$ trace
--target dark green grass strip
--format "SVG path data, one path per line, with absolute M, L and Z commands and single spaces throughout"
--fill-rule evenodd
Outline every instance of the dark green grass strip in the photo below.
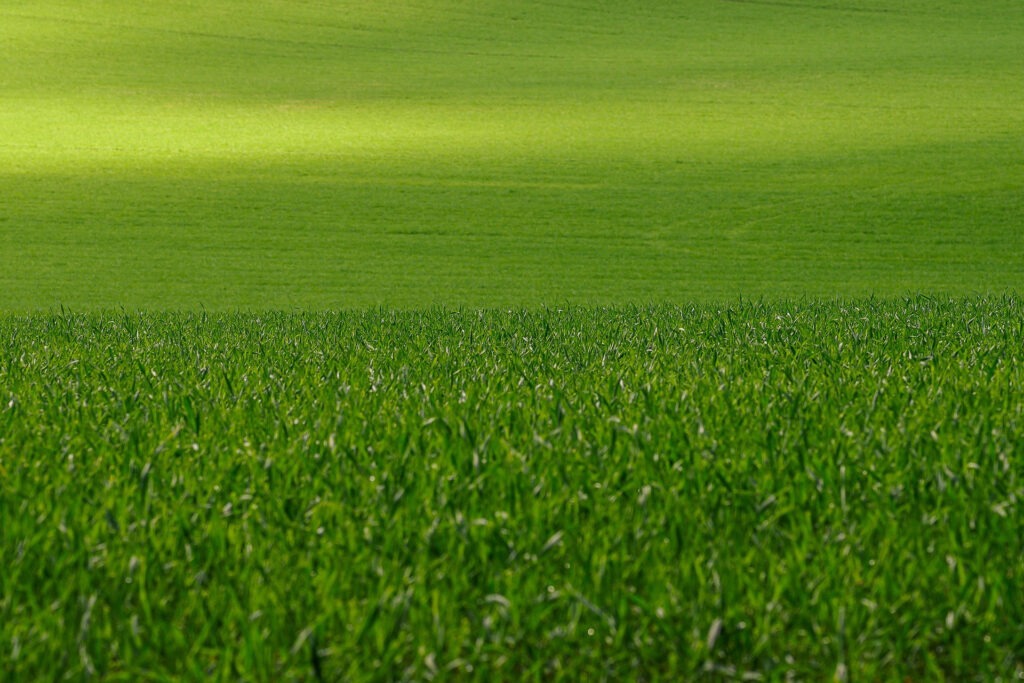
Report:
M 1024 672 L 1024 553 L 1020 502 L 1024 492 L 1024 300 L 1008 297 L 516 311 L 451 311 L 272 314 L 55 314 L 0 318 L 0 672 L 17 681 L 55 678 L 309 680 L 485 679 L 490 680 L 706 679 L 991 680 Z

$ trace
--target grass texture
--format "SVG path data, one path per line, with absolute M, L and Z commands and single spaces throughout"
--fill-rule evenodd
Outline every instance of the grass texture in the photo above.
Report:
M 736 297 L 1004 293 L 1024 283 L 1024 78 L 1024 14 L 1018 1 L 722 0 L 592 2 L 400 0 L 384 3 L 274 0 L 156 3 L 133 1 L 5 0 L 0 14 L 0 309 L 11 311 L 126 309 L 332 309 L 370 306 L 500 306 L 732 300 Z
M 896 680 L 1009 680 L 1024 674 L 1024 549 L 1022 527 L 1024 412 L 1024 302 L 1006 297 L 792 303 L 517 310 L 267 314 L 149 313 L 7 316 L 0 319 L 0 671 L 11 680 L 73 679 L 116 680 Z

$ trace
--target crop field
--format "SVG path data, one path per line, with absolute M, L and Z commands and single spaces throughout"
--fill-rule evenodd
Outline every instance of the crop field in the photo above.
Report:
M 18 681 L 99 673 L 103 680 L 221 679 L 226 680 L 783 680 L 1012 680 L 1024 674 L 1024 541 L 1022 537 L 1024 410 L 1024 302 L 1018 299 L 914 299 L 883 302 L 583 308 L 529 312 L 431 311 L 275 314 L 106 314 L 5 317 L 0 324 L 0 645 L 4 671 Z
M 572 0 L 206 1 L 4 0 L 0 5 L 0 680 L 420 681 L 471 680 L 1007 681 L 1024 679 L 1024 153 L 1024 5 L 1018 0 Z
M 1024 49 L 1024 13 L 1018 0 L 880 0 L 494 1 L 396 0 L 387 3 L 283 0 L 152 3 L 139 0 L 4 0 L 0 15 L 0 307 L 6 310 L 182 309 L 348 309 L 361 307 L 490 306 L 716 301 L 738 297 L 1003 293 L 1024 283 Z

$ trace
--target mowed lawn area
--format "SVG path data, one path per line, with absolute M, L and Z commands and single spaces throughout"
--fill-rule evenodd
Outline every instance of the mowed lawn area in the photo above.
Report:
M 280 0 L 159 4 L 133 1 L 7 0 L 0 9 L 0 302 L 5 310 L 125 308 L 309 309 L 391 306 L 713 301 L 722 297 L 999 293 L 1024 281 L 1024 232 L 1020 228 L 1024 179 L 1024 14 L 1017 0 L 971 2 L 852 0 L 633 2 L 296 2 Z

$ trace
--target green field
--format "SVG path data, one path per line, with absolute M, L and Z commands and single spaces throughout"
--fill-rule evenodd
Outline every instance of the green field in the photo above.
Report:
M 133 309 L 338 309 L 382 304 L 392 307 L 715 301 L 734 297 L 997 293 L 1018 289 L 1024 281 L 1024 49 L 1024 10 L 1018 1 L 829 0 L 640 2 L 396 0 L 388 3 L 295 1 L 150 3 L 135 1 L 5 0 L 0 13 L 0 308 L 16 311 L 118 307 Z
M 1007 681 L 1024 679 L 1024 11 L 1021 0 L 390 1 L 242 0 L 3 0 L 0 4 L 0 680 L 394 681 L 469 680 Z
M 103 680 L 741 680 L 1013 680 L 1024 675 L 1024 536 L 1022 532 L 1024 413 L 1024 301 L 917 299 L 886 302 L 546 310 L 530 313 L 432 311 L 246 315 L 146 314 L 8 317 L 0 320 L 0 667 L 13 681 L 96 675 Z

